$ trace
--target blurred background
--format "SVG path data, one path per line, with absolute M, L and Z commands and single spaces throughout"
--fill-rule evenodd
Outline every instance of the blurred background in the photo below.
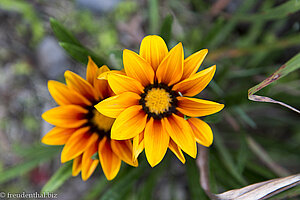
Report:
M 300 131 L 299 114 L 279 105 L 250 101 L 247 97 L 248 89 L 263 81 L 300 51 L 300 1 L 270 0 L 259 1 L 247 0 L 109 0 L 0 0 L 0 191 L 11 192 L 39 192 L 60 167 L 60 148 L 41 145 L 40 140 L 52 127 L 41 119 L 41 114 L 56 105 L 47 90 L 47 80 L 52 79 L 64 82 L 63 74 L 65 70 L 71 70 L 84 76 L 86 66 L 75 60 L 60 45 L 51 28 L 49 18 L 54 18 L 70 31 L 83 45 L 99 57 L 100 62 L 107 63 L 110 68 L 122 69 L 122 50 L 125 48 L 137 51 L 142 38 L 149 34 L 160 34 L 168 44 L 169 49 L 181 41 L 184 47 L 185 57 L 205 47 L 210 51 L 200 70 L 216 64 L 217 72 L 212 82 L 198 97 L 226 104 L 225 109 L 220 113 L 204 118 L 212 126 L 214 134 L 214 143 L 209 150 L 209 174 L 212 192 L 217 193 L 254 183 L 299 172 L 300 166 Z M 185 155 L 187 161 L 184 166 L 169 151 L 162 163 L 153 169 L 147 164 L 134 172 L 127 166 L 123 166 L 116 180 L 108 183 L 99 168 L 87 182 L 82 181 L 80 176 L 71 179 L 69 171 L 60 173 L 60 187 L 56 191 L 60 199 L 142 199 L 203 199 L 207 198 L 199 183 L 199 172 L 195 160 Z M 300 109 L 300 82 L 299 69 L 258 92 Z M 296 187 L 272 198 L 275 199 L 299 199 L 300 189 Z

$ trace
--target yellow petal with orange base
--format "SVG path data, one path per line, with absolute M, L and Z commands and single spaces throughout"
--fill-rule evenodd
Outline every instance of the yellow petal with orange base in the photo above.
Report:
M 162 61 L 158 67 L 156 72 L 156 76 L 159 83 L 163 83 L 168 85 L 169 86 L 170 86 L 178 82 L 181 78 L 183 73 L 184 55 L 183 48 L 181 42 L 174 47 L 170 50 L 170 51 Z
M 106 72 L 110 72 L 109 68 L 105 65 L 104 65 L 97 70 L 93 84 L 96 92 L 98 96 L 100 96 L 101 99 L 104 99 L 114 94 L 112 92 L 108 83 L 107 80 L 101 79 L 96 78 L 101 74 L 105 73 Z
M 49 82 L 48 80 L 48 89 L 50 93 L 53 98 L 57 103 L 57 104 L 62 105 L 74 104 L 79 105 L 91 105 L 91 102 L 87 99 L 77 92 L 69 88 L 64 84 L 57 81 L 50 80 Z
M 63 128 L 58 127 L 54 127 L 42 138 L 41 142 L 48 145 L 64 145 L 68 140 L 71 136 L 77 129 Z
M 144 86 L 146 86 L 150 84 L 153 84 L 154 80 L 154 73 L 153 69 L 149 63 L 143 58 L 134 52 L 126 49 L 123 52 L 123 62 L 125 71 L 127 75 L 128 76 L 137 80 Z
M 208 52 L 208 50 L 207 49 L 203 49 L 191 55 L 187 58 L 184 61 L 183 75 L 181 79 L 182 80 L 186 79 L 192 75 L 196 73 L 203 61 Z
M 100 142 L 99 144 L 98 151 L 100 161 L 103 171 L 105 175 L 108 180 L 112 180 L 118 173 L 121 165 L 121 161 L 119 157 L 112 151 L 110 143 L 105 136 Z
M 129 164 L 130 165 L 137 167 L 138 165 L 138 164 L 137 160 L 133 159 L 132 152 L 133 148 L 132 147 L 132 142 L 129 140 L 119 141 L 115 140 L 111 140 L 111 147 L 114 153 L 123 161 Z
M 77 157 L 73 160 L 72 171 L 72 176 L 76 176 L 80 173 L 82 166 L 82 155 L 81 155 Z
M 148 35 L 150 36 L 146 36 L 142 41 L 140 47 L 140 53 L 139 51 L 140 56 L 144 58 L 152 67 L 154 70 L 155 71 L 156 71 L 159 65 L 163 59 L 164 59 L 168 52 L 168 49 L 166 44 L 163 39 L 159 36 L 155 35 Z
M 171 115 L 171 116 L 167 118 L 163 118 L 167 132 L 175 143 L 185 152 L 192 157 L 195 158 L 197 153 L 196 141 L 191 128 L 187 121 L 180 117 L 174 114 Z
M 62 151 L 61 156 L 61 162 L 64 163 L 68 161 L 73 159 L 81 154 L 92 144 L 96 142 L 99 136 L 97 134 L 93 134 L 89 133 L 89 127 L 86 127 L 82 128 L 73 133 L 73 134 L 69 139 L 65 145 Z
M 212 144 L 213 140 L 213 134 L 211 129 L 209 125 L 205 122 L 197 118 L 190 118 L 186 121 L 188 121 L 190 125 L 193 130 L 195 136 L 196 142 L 197 142 L 202 145 L 208 147 Z
M 99 163 L 99 160 L 93 160 L 92 157 L 98 150 L 98 143 L 95 142 L 95 143 L 91 145 L 91 146 L 87 148 L 83 154 L 82 159 L 82 170 L 81 175 L 83 180 L 85 181 L 92 175 Z M 95 132 L 94 134 L 96 134 Z
M 143 132 L 139 134 L 133 138 L 133 159 L 135 159 L 136 160 L 141 152 L 143 151 L 145 146 L 144 145 L 144 130 Z
M 223 109 L 225 105 L 214 102 L 206 100 L 199 99 L 193 98 L 181 97 L 177 97 L 178 103 L 178 105 L 177 110 L 181 112 L 183 114 L 192 117 L 197 117 L 204 116 L 216 113 Z
M 144 88 L 138 80 L 137 82 L 137 80 L 127 76 L 118 74 L 109 74 L 108 77 L 108 82 L 110 86 L 114 93 L 118 95 L 119 94 L 126 92 L 133 92 L 139 94 L 143 93 Z
M 42 118 L 49 123 L 59 127 L 66 128 L 76 128 L 81 126 L 87 122 L 87 119 L 84 119 L 85 113 L 86 115 L 89 111 L 85 109 L 80 106 L 74 105 L 63 105 L 65 106 L 61 106 L 53 108 L 49 110 L 42 114 Z
M 97 77 L 98 66 L 97 66 L 91 58 L 89 55 L 88 60 L 88 61 L 86 73 L 86 78 L 87 82 L 88 82 L 92 85 L 94 85 L 94 81 Z
M 111 132 L 111 138 L 117 140 L 124 140 L 133 138 L 144 130 L 146 124 L 147 116 L 140 105 L 136 105 L 128 108 L 121 113 L 116 119 L 112 127 Z
M 182 81 L 173 86 L 173 90 L 180 92 L 182 95 L 187 96 L 194 96 L 200 93 L 209 83 L 212 79 L 215 73 L 216 67 L 215 65 L 211 67 L 201 71 L 196 74 L 190 76 L 189 78 Z
M 161 120 L 155 120 L 151 117 L 145 128 L 144 135 L 145 151 L 147 159 L 152 168 L 153 167 L 159 163 L 163 158 L 166 153 L 167 149 L 168 149 L 170 136 L 166 133 L 165 128 L 163 124 L 164 122 Z
M 170 138 L 169 147 L 170 149 L 183 164 L 186 162 L 184 161 L 186 161 L 184 156 L 179 146 L 171 139 Z
M 78 75 L 70 71 L 66 71 L 64 75 L 66 80 L 67 86 L 76 91 L 88 99 L 92 101 L 96 99 L 98 99 L 95 89 L 93 88 L 91 84 Z
M 112 118 L 117 118 L 117 116 L 119 116 L 121 112 L 123 112 L 125 109 L 134 105 L 138 105 L 139 103 L 139 99 L 141 98 L 138 94 L 131 92 L 125 92 L 123 93 L 106 99 L 95 105 L 95 108 L 102 114 Z

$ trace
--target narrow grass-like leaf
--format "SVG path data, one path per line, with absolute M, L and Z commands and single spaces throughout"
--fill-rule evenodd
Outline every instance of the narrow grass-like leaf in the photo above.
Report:
M 257 143 L 256 143 L 254 139 L 249 136 L 248 135 L 247 140 L 249 147 L 260 160 L 270 169 L 276 174 L 281 177 L 289 175 L 290 173 L 285 169 L 273 161 L 272 159 L 262 147 Z
M 0 172 L 0 184 L 17 177 L 24 174 L 28 172 L 37 166 L 41 163 L 45 162 L 50 159 L 59 152 L 57 148 L 52 149 L 50 148 L 45 151 L 39 152 L 40 151 L 36 151 L 33 155 L 29 157 L 25 157 L 26 160 L 23 162 L 4 170 Z
M 261 12 L 261 13 L 250 15 L 249 14 L 245 15 L 239 15 L 239 19 L 242 21 L 253 21 L 266 20 L 270 20 L 281 19 L 286 17 L 300 10 L 300 1 L 298 0 L 290 0 L 274 8 L 269 9 Z
M 41 193 L 48 192 L 53 192 L 57 190 L 62 184 L 72 176 L 72 163 L 71 161 L 65 164 L 58 170 L 55 173 L 50 179 L 44 186 L 41 191 Z
M 186 171 L 188 179 L 188 188 L 190 192 L 191 198 L 191 199 L 196 200 L 201 199 L 208 199 L 204 191 L 200 185 L 200 181 L 199 171 L 197 167 L 196 162 L 195 160 L 189 157 L 187 157 L 186 166 Z M 201 176 L 206 176 L 203 174 L 201 174 Z
M 173 19 L 172 15 L 167 15 L 164 19 L 162 23 L 162 25 L 160 31 L 160 36 L 164 39 L 167 44 L 168 45 L 171 39 L 172 35 L 172 27 Z
M 255 95 L 254 94 L 270 84 L 281 78 L 285 76 L 291 72 L 296 70 L 300 68 L 300 53 L 299 53 L 291 59 L 285 64 L 281 66 L 278 70 L 269 77 L 257 85 L 253 87 L 248 90 L 248 99 L 253 101 L 266 102 L 274 103 L 279 104 L 288 108 L 296 112 L 300 113 L 300 111 L 295 108 L 284 103 L 279 101 L 274 100 L 268 97 Z
M 150 32 L 153 34 L 157 34 L 159 29 L 159 22 L 160 24 L 159 17 L 159 13 L 158 0 L 148 0 L 149 4 L 149 16 L 150 20 L 149 25 L 150 23 Z
M 62 24 L 55 19 L 54 18 L 50 18 L 50 21 L 51 27 L 55 35 L 59 42 L 69 43 L 75 45 L 82 47 L 82 45 L 80 43 L 70 31 L 65 28 Z
M 230 153 L 223 143 L 222 144 L 222 139 L 215 130 L 214 132 L 215 142 L 216 148 L 220 156 L 220 158 L 226 167 L 228 171 L 240 184 L 245 185 L 246 185 L 247 182 L 246 181 L 239 172 L 237 167 L 233 161 L 233 158 L 232 158 Z
M 300 44 L 300 38 L 299 34 L 294 36 L 290 36 L 285 38 L 279 39 L 271 43 L 270 42 L 266 42 L 261 44 L 244 47 L 236 48 L 237 47 L 231 48 L 233 47 L 225 48 L 220 48 L 212 52 L 207 55 L 207 60 L 213 61 L 218 60 L 224 58 L 236 58 L 249 55 L 258 55 L 256 54 L 271 52 L 276 50 L 285 49 L 289 47 L 291 47 L 296 46 Z
M 245 134 L 242 134 L 239 141 L 240 141 L 240 147 L 238 151 L 237 157 L 236 161 L 237 159 L 237 169 L 241 175 L 244 170 L 247 163 L 247 161 L 249 157 L 249 147 L 248 149 L 247 144 Z
M 120 200 L 124 199 L 124 195 L 130 190 L 133 185 L 144 172 L 144 171 L 146 168 L 146 163 L 142 162 L 144 163 L 139 163 L 139 167 L 130 169 L 130 171 L 124 176 L 113 184 L 103 195 L 100 199 L 101 200 Z
M 100 67 L 100 66 L 104 65 L 104 64 L 103 60 L 94 54 L 94 53 L 87 49 L 83 47 L 76 45 L 68 43 L 60 42 L 59 44 L 76 60 L 80 62 L 85 65 L 87 64 L 88 60 L 88 56 L 92 56 L 91 57 L 96 64 Z
M 98 199 L 100 197 L 101 193 L 103 193 L 105 188 L 107 187 L 107 181 L 105 177 L 106 176 L 103 176 L 99 177 L 97 181 L 94 183 L 93 184 L 89 190 L 88 189 L 87 195 L 82 199 L 87 200 L 91 200 Z
M 160 177 L 160 176 L 165 168 L 166 164 L 161 163 L 160 165 L 152 169 L 147 179 L 142 186 L 138 195 L 138 199 L 148 200 L 152 200 L 153 198 L 153 191 Z

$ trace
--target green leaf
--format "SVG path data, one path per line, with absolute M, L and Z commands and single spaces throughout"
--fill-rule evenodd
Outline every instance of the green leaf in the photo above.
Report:
M 26 156 L 25 159 L 29 159 L 23 162 L 12 167 L 4 170 L 0 172 L 0 184 L 17 177 L 24 174 L 28 172 L 37 166 L 41 163 L 46 162 L 46 161 L 51 159 L 52 157 L 58 153 L 58 148 L 48 148 L 47 150 L 43 151 L 38 151 L 41 149 L 38 147 L 36 148 L 29 149 L 29 152 L 31 152 L 31 156 Z
M 85 65 L 87 65 L 88 60 L 88 56 L 92 56 L 91 57 L 95 63 L 99 66 L 105 65 L 104 64 L 103 60 L 94 54 L 94 53 L 87 49 L 83 47 L 73 44 L 61 42 L 59 44 L 68 52 L 70 56 L 71 56 L 76 60 L 80 62 Z
M 76 60 L 85 65 L 87 65 L 88 61 L 88 57 L 89 55 L 98 66 L 99 67 L 105 64 L 105 59 L 102 58 L 98 56 L 93 52 L 87 48 L 82 45 L 69 30 L 68 30 L 60 23 L 55 19 L 54 18 L 50 18 L 50 23 L 53 31 L 58 40 L 60 45 L 66 50 L 68 54 Z
M 159 15 L 158 0 L 149 0 L 149 13 L 150 23 L 149 21 L 150 25 L 150 30 L 151 34 L 157 34 L 159 29 Z
M 172 35 L 172 27 L 173 19 L 172 15 L 167 15 L 163 21 L 160 32 L 160 36 L 164 39 L 167 45 L 168 45 L 171 39 Z
M 274 8 L 269 9 L 261 12 L 262 13 L 250 15 L 249 14 L 245 15 L 240 15 L 238 16 L 240 20 L 245 21 L 253 21 L 266 20 L 270 20 L 281 19 L 287 17 L 292 14 L 300 10 L 300 1 L 296 0 L 290 0 Z
M 219 155 L 219 157 L 225 166 L 228 171 L 240 184 L 245 185 L 247 184 L 246 180 L 243 177 L 239 172 L 239 171 L 235 163 L 234 162 L 232 157 L 229 151 L 222 142 L 222 138 L 218 135 L 216 130 L 214 130 L 214 138 L 215 136 L 214 142 L 218 151 Z
M 64 164 L 60 169 L 55 172 L 55 173 L 50 179 L 44 186 L 41 191 L 41 193 L 46 192 L 53 192 L 57 190 L 62 184 L 72 176 L 72 162 L 67 162 L 69 163 Z
M 105 176 L 102 176 L 97 179 L 97 180 L 91 187 L 88 191 L 86 195 L 83 199 L 86 200 L 92 200 L 97 199 L 99 198 L 101 194 L 107 186 L 108 185 L 107 182 L 107 178 L 106 180 Z
M 188 179 L 188 188 L 190 192 L 191 196 L 191 199 L 196 200 L 201 199 L 208 199 L 208 198 L 205 193 L 200 184 L 200 181 L 199 170 L 194 159 L 193 159 L 188 156 L 187 155 L 186 167 L 186 171 Z
M 154 199 L 153 198 L 153 191 L 161 175 L 166 168 L 170 162 L 166 162 L 166 160 L 169 160 L 169 156 L 166 156 L 164 162 L 166 163 L 160 163 L 160 165 L 156 166 L 157 167 L 151 169 L 150 173 L 145 181 L 142 186 L 139 193 L 138 194 L 137 199 L 150 200 Z
M 300 113 L 300 111 L 295 108 L 284 103 L 279 101 L 277 101 L 265 96 L 261 96 L 255 95 L 254 94 L 270 84 L 292 72 L 300 68 L 300 53 L 299 53 L 291 59 L 285 64 L 283 65 L 275 72 L 269 77 L 260 83 L 253 87 L 248 90 L 248 99 L 253 101 L 266 102 L 279 104 L 288 108 L 296 112 Z
M 138 168 L 131 168 L 129 172 L 124 176 L 116 181 L 112 186 L 112 187 L 107 190 L 100 199 L 101 200 L 120 200 L 124 199 L 124 195 L 130 190 L 133 185 L 144 172 L 144 171 L 146 168 L 146 163 L 144 162 L 142 163 L 140 163 Z
M 50 21 L 51 27 L 57 39 L 61 42 L 68 43 L 82 47 L 83 47 L 80 43 L 70 31 L 68 30 L 60 23 L 55 19 L 54 18 L 50 18 Z

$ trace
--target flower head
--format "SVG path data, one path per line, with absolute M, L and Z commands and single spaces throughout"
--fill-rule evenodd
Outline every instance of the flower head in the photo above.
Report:
M 125 73 L 107 73 L 106 77 L 110 86 L 116 95 L 116 96 L 106 99 L 95 106 L 102 114 L 116 119 L 112 127 L 111 133 L 111 137 L 117 140 L 121 140 L 133 138 L 133 152 L 136 159 L 144 148 L 148 162 L 152 166 L 157 165 L 163 158 L 168 148 L 169 147 L 184 164 L 185 160 L 182 150 L 192 157 L 196 157 L 197 150 L 196 143 L 197 142 L 205 146 L 210 146 L 212 142 L 213 138 L 212 132 L 209 126 L 203 121 L 194 117 L 199 117 L 209 115 L 220 111 L 225 105 L 213 102 L 190 97 L 198 94 L 209 84 L 216 70 L 216 65 L 196 73 L 207 53 L 206 49 L 197 52 L 185 59 L 181 42 L 169 51 L 165 43 L 161 37 L 153 35 L 144 38 L 141 44 L 139 55 L 132 51 L 125 49 L 123 52 L 123 61 Z M 190 117 L 187 121 L 183 116 L 189 116 Z
M 48 84 L 49 91 L 59 106 L 47 111 L 42 115 L 43 119 L 51 124 L 56 126 L 43 137 L 42 142 L 49 145 L 65 145 L 61 154 L 61 162 L 64 163 L 73 159 L 73 166 L 72 175 L 75 176 L 81 172 L 82 179 L 87 180 L 94 171 L 100 162 L 104 173 L 107 179 L 110 180 L 116 176 L 120 168 L 122 160 L 131 165 L 137 166 L 137 162 L 133 160 L 132 149 L 132 143 L 130 140 L 118 141 L 110 138 L 111 127 L 115 119 L 105 116 L 97 111 L 94 107 L 94 105 L 113 95 L 113 94 L 106 80 L 98 80 L 96 76 L 110 70 L 105 66 L 98 68 L 94 62 L 89 58 L 86 76 L 86 81 L 75 73 L 68 71 L 65 72 L 66 85 L 56 81 L 49 81 Z

